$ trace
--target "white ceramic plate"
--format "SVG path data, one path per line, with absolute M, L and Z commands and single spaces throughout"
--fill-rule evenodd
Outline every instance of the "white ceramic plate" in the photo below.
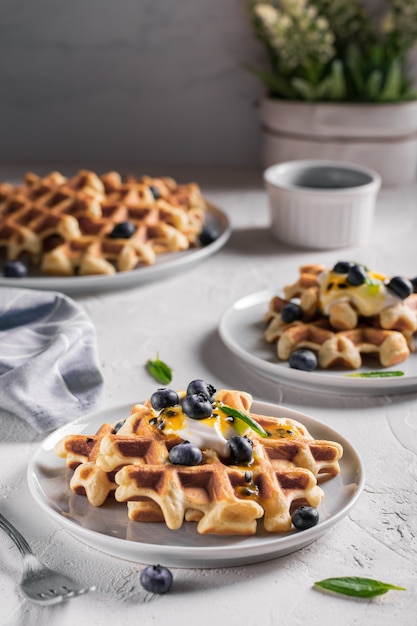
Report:
M 140 285 L 144 283 L 165 278 L 193 265 L 218 251 L 227 241 L 231 232 L 231 228 L 228 218 L 220 209 L 209 203 L 205 222 L 207 226 L 216 228 L 219 233 L 218 238 L 212 243 L 206 246 L 192 249 L 182 252 L 162 254 L 158 256 L 154 265 L 141 267 L 128 272 L 121 272 L 111 275 L 74 276 L 68 277 L 53 277 L 38 275 L 32 275 L 22 278 L 11 278 L 0 275 L 0 286 L 7 286 L 48 290 L 64 292 L 68 294 L 117 289 Z
M 324 389 L 327 393 L 352 394 L 383 395 L 417 391 L 417 352 L 413 353 L 406 361 L 383 371 L 395 370 L 404 372 L 403 376 L 383 378 L 355 378 L 347 376 L 348 372 L 340 370 L 316 370 L 312 372 L 306 372 L 290 368 L 287 362 L 278 362 L 275 345 L 267 344 L 264 338 L 266 324 L 262 321 L 270 300 L 278 292 L 262 291 L 243 297 L 226 310 L 220 321 L 219 328 L 220 337 L 227 347 L 245 364 L 262 375 L 274 381 L 285 383 L 289 385 L 315 391 Z M 382 370 L 377 363 L 357 369 L 354 373 Z
M 317 526 L 303 531 L 295 531 L 278 535 L 271 535 L 260 529 L 256 535 L 249 537 L 223 537 L 198 534 L 194 523 L 184 523 L 181 529 L 174 531 L 168 529 L 164 524 L 132 522 L 128 520 L 126 506 L 113 500 L 98 508 L 91 506 L 85 497 L 73 494 L 68 485 L 71 471 L 66 469 L 64 460 L 56 456 L 53 450 L 55 443 L 64 435 L 76 433 L 94 434 L 103 422 L 114 422 L 129 415 L 131 406 L 114 408 L 76 421 L 59 429 L 46 438 L 31 459 L 28 469 L 28 482 L 30 490 L 35 500 L 47 514 L 81 541 L 97 549 L 118 557 L 142 563 L 160 563 L 167 566 L 197 568 L 206 568 L 230 566 L 266 561 L 295 551 L 313 542 L 343 518 L 356 503 L 364 484 L 364 470 L 357 453 L 347 441 L 331 429 L 306 415 L 271 404 L 254 402 L 251 409 L 256 413 L 277 416 L 285 416 L 301 421 L 315 438 L 333 440 L 343 444 L 344 454 L 340 462 L 341 471 L 339 475 L 321 484 L 326 496 L 319 508 L 320 520 Z

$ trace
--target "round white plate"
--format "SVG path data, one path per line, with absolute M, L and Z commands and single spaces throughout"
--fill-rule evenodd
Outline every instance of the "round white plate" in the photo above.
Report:
M 114 408 L 78 420 L 59 429 L 46 438 L 31 459 L 28 469 L 28 482 L 30 490 L 35 500 L 47 514 L 81 541 L 99 550 L 131 561 L 177 567 L 204 568 L 222 567 L 266 561 L 295 551 L 313 542 L 343 518 L 356 503 L 364 484 L 364 470 L 358 455 L 348 441 L 326 426 L 302 413 L 274 405 L 261 402 L 254 402 L 251 410 L 256 413 L 275 416 L 285 416 L 301 421 L 315 438 L 333 440 L 341 443 L 345 452 L 340 462 L 341 471 L 338 476 L 320 484 L 326 494 L 319 509 L 320 520 L 317 526 L 306 530 L 273 535 L 261 530 L 252 537 L 198 535 L 195 523 L 184 523 L 181 529 L 175 531 L 169 530 L 163 523 L 145 523 L 133 522 L 128 519 L 126 506 L 111 499 L 102 506 L 97 508 L 90 505 L 85 497 L 73 494 L 69 488 L 69 479 L 72 472 L 66 468 L 64 460 L 56 456 L 53 450 L 55 443 L 65 435 L 77 433 L 94 434 L 103 422 L 113 423 L 129 415 L 131 406 Z
M 64 292 L 68 294 L 117 289 L 140 285 L 144 283 L 165 278 L 193 265 L 218 251 L 227 241 L 231 232 L 231 228 L 228 218 L 220 209 L 209 203 L 206 218 L 205 225 L 218 229 L 219 235 L 215 241 L 205 246 L 188 250 L 182 252 L 170 253 L 158 255 L 154 265 L 141 267 L 127 272 L 119 272 L 109 275 L 71 276 L 70 277 L 33 275 L 21 278 L 15 278 L 0 276 L 0 286 L 7 286 L 47 290 Z
M 270 299 L 277 293 L 269 290 L 256 293 L 243 297 L 226 310 L 220 321 L 219 334 L 225 345 L 245 364 L 258 373 L 274 381 L 309 390 L 324 390 L 329 393 L 349 394 L 384 395 L 417 391 L 417 352 L 411 354 L 407 360 L 391 368 L 381 368 L 375 363 L 371 366 L 364 366 L 354 372 L 343 370 L 317 370 L 307 372 L 290 368 L 287 362 L 278 361 L 275 344 L 268 344 L 264 338 L 264 332 L 267 326 L 263 320 L 264 315 L 267 311 Z M 354 378 L 347 374 L 351 373 L 378 371 L 401 370 L 404 376 L 380 378 Z

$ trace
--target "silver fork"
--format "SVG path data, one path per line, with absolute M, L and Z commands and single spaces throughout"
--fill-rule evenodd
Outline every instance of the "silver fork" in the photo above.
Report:
M 34 555 L 29 545 L 25 539 L 15 527 L 0 513 L 0 527 L 8 534 L 18 547 L 23 557 L 23 572 L 20 584 L 21 589 L 25 596 L 34 602 L 44 605 L 52 605 L 94 590 L 95 586 L 89 587 L 81 587 L 65 576 L 47 567 L 38 560 Z

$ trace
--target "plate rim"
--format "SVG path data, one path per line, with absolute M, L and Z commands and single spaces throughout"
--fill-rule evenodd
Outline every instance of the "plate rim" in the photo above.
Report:
M 123 553 L 134 548 L 130 560 L 137 562 L 147 562 L 146 558 L 158 548 L 165 558 L 165 564 L 183 567 L 215 567 L 264 561 L 282 556 L 281 551 L 287 549 L 286 553 L 295 551 L 316 540 L 342 519 L 355 505 L 363 490 L 365 482 L 365 469 L 362 459 L 354 446 L 343 436 L 326 424 L 302 412 L 269 402 L 254 400 L 252 407 L 255 412 L 284 411 L 287 416 L 293 419 L 306 420 L 308 429 L 323 429 L 331 435 L 335 441 L 339 441 L 344 449 L 344 455 L 340 461 L 342 468 L 344 463 L 353 462 L 357 479 L 354 491 L 343 506 L 331 516 L 325 519 L 316 526 L 301 532 L 294 531 L 284 534 L 272 534 L 259 537 L 255 535 L 244 537 L 230 545 L 206 546 L 158 545 L 112 536 L 96 530 L 80 526 L 53 509 L 42 489 L 36 469 L 44 454 L 53 454 L 53 443 L 66 434 L 79 431 L 73 429 L 87 429 L 92 422 L 97 427 L 101 424 L 106 416 L 113 416 L 114 421 L 132 407 L 132 404 L 120 405 L 90 413 L 58 428 L 47 436 L 37 447 L 30 459 L 27 470 L 27 481 L 30 493 L 38 506 L 50 517 L 73 536 L 90 546 L 119 558 L 129 558 Z M 217 563 L 204 565 L 200 562 L 208 557 Z M 63 472 L 67 469 L 62 458 Z M 178 550 L 183 554 L 178 559 Z M 347 452 L 350 460 L 345 460 Z M 55 461 L 59 461 L 58 457 L 53 457 Z M 126 514 L 126 524 L 129 521 Z
M 265 289 L 240 297 L 223 312 L 218 325 L 218 332 L 221 339 L 228 349 L 245 364 L 253 370 L 273 381 L 315 391 L 325 390 L 329 393 L 340 393 L 357 395 L 373 393 L 375 395 L 393 395 L 400 393 L 412 392 L 417 390 L 417 375 L 411 377 L 407 376 L 390 379 L 391 389 L 387 389 L 387 379 L 381 378 L 372 379 L 347 377 L 345 371 L 341 372 L 339 377 L 335 371 L 331 373 L 326 371 L 306 372 L 284 367 L 284 363 L 266 361 L 260 357 L 247 352 L 228 332 L 228 319 L 239 310 L 254 308 L 263 304 L 267 305 L 271 298 L 279 293 L 279 289 Z M 417 358 L 417 351 L 408 358 Z M 245 302 L 253 303 L 248 306 L 244 306 Z M 262 322 L 262 314 L 257 321 Z M 268 310 L 265 306 L 264 314 Z M 402 364 L 397 364 L 396 369 Z
M 108 275 L 64 276 L 30 276 L 19 278 L 5 277 L 0 273 L 0 287 L 19 287 L 24 288 L 57 291 L 69 294 L 80 294 L 92 290 L 105 291 L 136 286 L 170 275 L 183 266 L 191 265 L 212 255 L 224 246 L 230 237 L 232 231 L 231 222 L 227 213 L 205 198 L 208 209 L 207 213 L 210 219 L 217 219 L 221 228 L 221 233 L 218 238 L 208 245 L 167 254 L 167 259 L 160 256 L 159 261 L 149 266 L 141 267 L 125 272 L 118 272 Z

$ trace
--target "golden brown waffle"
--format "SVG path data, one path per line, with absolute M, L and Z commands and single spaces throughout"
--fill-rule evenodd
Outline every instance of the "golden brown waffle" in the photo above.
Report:
M 169 450 L 183 440 L 175 435 L 165 434 L 148 402 L 132 407 L 131 414 L 119 428 L 104 424 L 95 436 L 81 435 L 67 436 L 55 446 L 55 453 L 66 459 L 68 467 L 75 470 L 70 482 L 73 493 L 86 496 L 91 505 L 100 506 L 113 491 L 117 501 L 127 503 L 128 517 L 133 521 L 163 521 L 171 529 L 179 529 L 186 520 L 196 522 L 198 533 L 251 535 L 256 532 L 261 517 L 267 532 L 282 532 L 291 529 L 291 513 L 294 506 L 301 504 L 319 505 L 324 494 L 316 481 L 334 476 L 339 472 L 339 460 L 343 452 L 341 445 L 334 442 L 314 440 L 303 425 L 286 417 L 276 418 L 251 414 L 269 433 L 266 440 L 250 430 L 254 450 L 253 461 L 249 464 L 237 464 L 221 458 L 212 448 L 203 449 L 203 462 L 196 466 L 173 465 L 169 460 Z M 215 398 L 241 411 L 249 412 L 252 402 L 251 396 L 245 392 L 221 390 Z
M 357 369 L 362 365 L 364 355 L 370 355 L 378 360 L 383 367 L 395 365 L 405 360 L 415 348 L 414 336 L 417 329 L 417 294 L 413 293 L 403 300 L 391 298 L 378 314 L 367 316 L 361 315 L 355 307 L 347 289 L 339 289 L 340 298 L 329 304 L 325 313 L 320 298 L 320 287 L 321 273 L 328 270 L 323 265 L 309 265 L 300 267 L 299 276 L 296 282 L 284 288 L 284 298 L 273 296 L 264 315 L 264 320 L 267 325 L 264 335 L 267 342 L 276 344 L 278 360 L 287 361 L 294 352 L 300 349 L 310 349 L 316 353 L 319 367 L 327 369 L 334 367 Z M 292 300 L 299 304 L 301 311 L 301 319 L 293 322 L 284 322 L 281 313 L 284 307 Z M 338 288 L 329 281 L 329 290 Z
M 275 332 L 273 341 L 276 341 L 277 355 L 280 360 L 287 361 L 293 352 L 299 349 L 309 349 L 316 352 L 319 366 L 324 369 L 335 367 L 354 369 L 361 367 L 363 360 L 363 355 L 369 355 L 379 360 L 381 366 L 388 367 L 400 363 L 409 357 L 410 351 L 406 337 L 400 332 L 365 326 L 348 331 L 332 331 L 325 319 L 309 323 L 295 322 L 280 329 L 279 336 Z
M 83 169 L 70 180 L 55 171 L 42 178 L 29 172 L 22 185 L 0 184 L 0 248 L 8 260 L 15 260 L 28 255 L 29 261 L 47 275 L 68 275 L 111 274 L 117 271 L 129 271 L 140 265 L 153 265 L 158 254 L 182 251 L 199 244 L 199 235 L 203 229 L 207 205 L 196 182 L 180 186 L 172 178 L 153 178 L 148 176 L 136 179 L 132 176 L 123 178 L 116 172 L 110 172 L 101 176 Z M 114 238 L 111 234 L 116 225 L 127 221 L 131 223 L 133 233 L 129 238 L 119 237 Z

